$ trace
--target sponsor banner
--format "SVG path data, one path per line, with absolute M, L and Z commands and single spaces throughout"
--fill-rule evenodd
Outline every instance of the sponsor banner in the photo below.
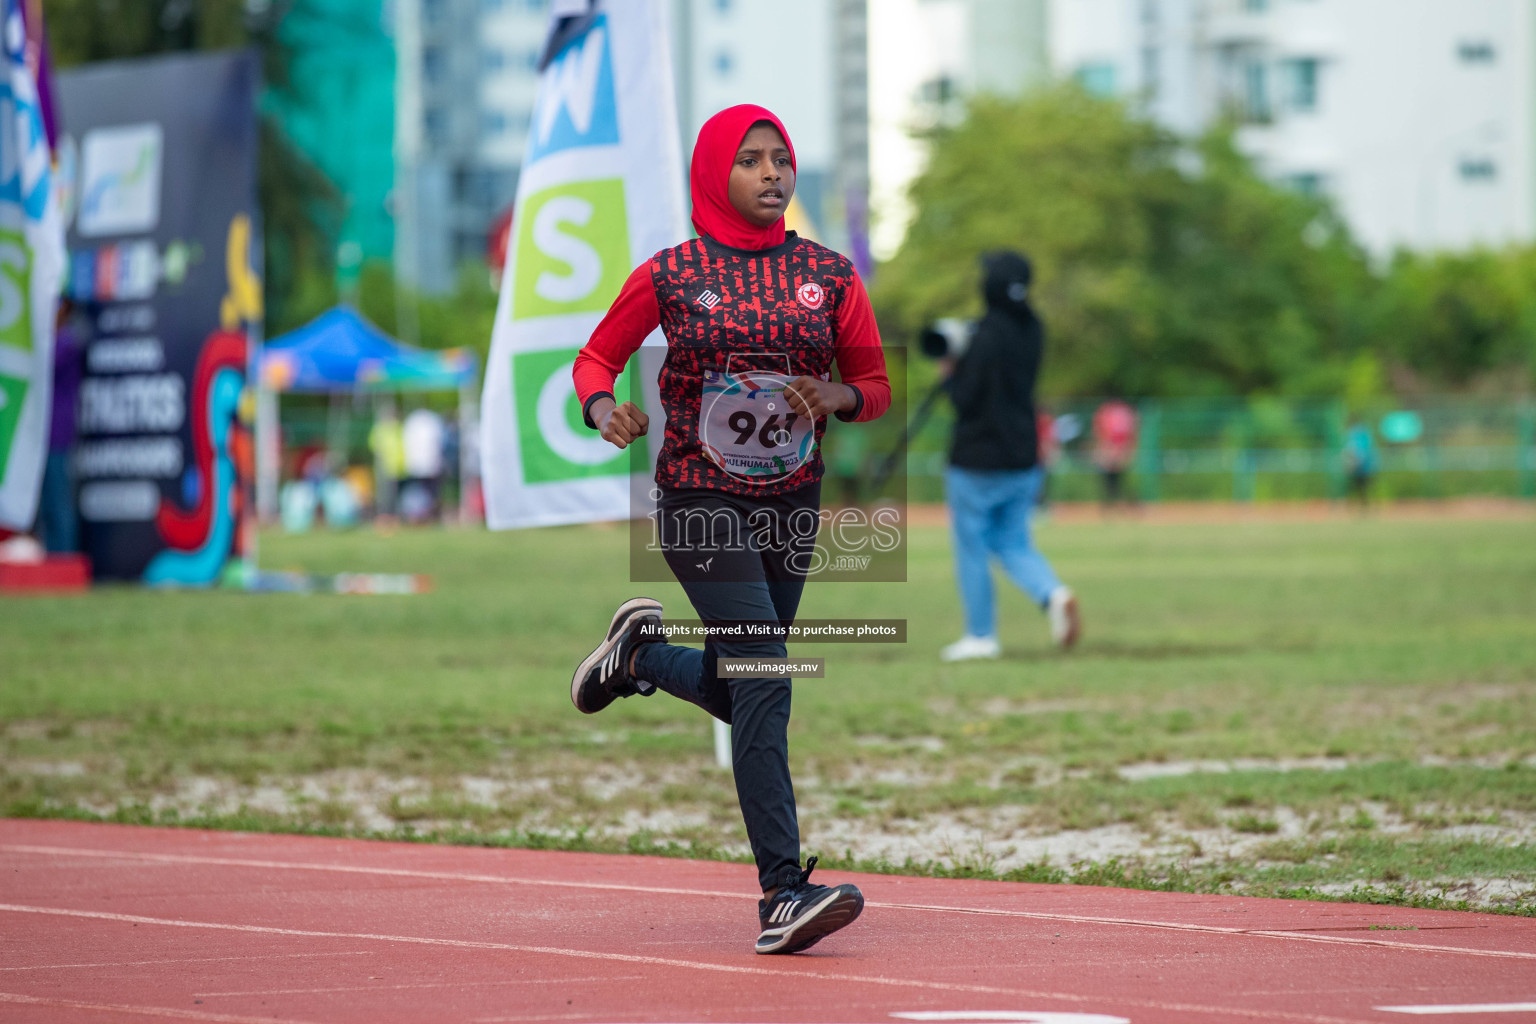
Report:
M 689 238 L 671 72 L 666 0 L 589 1 L 563 4 L 552 19 L 525 162 L 521 173 L 482 403 L 483 471 L 488 526 L 500 529 L 630 517 L 632 475 L 650 473 L 644 445 L 621 453 L 584 425 L 571 374 L 575 357 L 635 266 L 659 250 Z M 614 388 L 619 402 L 630 398 L 652 415 L 649 443 L 659 445 L 662 418 L 655 392 L 655 362 L 636 358 Z M 659 331 L 647 341 L 647 348 L 664 344 Z
M 242 414 L 252 336 L 259 333 L 262 311 L 255 229 L 258 65 L 253 53 L 237 52 L 116 62 L 60 74 L 56 82 L 68 149 L 79 154 L 71 212 L 66 290 L 86 316 L 89 327 L 75 457 L 84 543 L 97 577 L 196 586 L 218 581 L 231 557 L 243 554 L 251 474 L 249 431 Z
M 0 123 L 0 527 L 27 531 L 35 517 L 47 450 L 52 382 L 53 340 L 59 287 L 65 264 L 62 225 L 38 80 L 24 58 L 26 39 L 19 0 L 0 0 Z

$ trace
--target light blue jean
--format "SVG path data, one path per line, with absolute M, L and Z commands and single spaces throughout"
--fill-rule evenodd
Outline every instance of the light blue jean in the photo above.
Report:
M 1009 578 L 1043 609 L 1060 582 L 1048 560 L 1033 546 L 1029 522 L 1044 480 L 1044 469 L 983 471 L 950 467 L 945 471 L 946 495 L 951 513 L 957 580 L 964 607 L 966 634 L 985 638 L 996 635 L 995 611 L 990 559 L 995 556 Z

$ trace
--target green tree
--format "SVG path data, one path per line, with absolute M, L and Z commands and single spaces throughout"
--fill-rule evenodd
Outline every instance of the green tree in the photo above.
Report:
M 1364 342 L 1360 303 L 1372 284 L 1364 257 L 1324 202 L 1273 186 L 1258 177 L 1223 127 L 1188 145 L 1150 120 L 1132 116 L 1124 105 L 1063 84 L 1010 101 L 985 96 L 972 101 L 962 123 L 930 133 L 931 161 L 910 189 L 916 213 L 902 248 L 877 277 L 874 299 L 888 333 L 898 340 L 935 316 L 978 313 L 977 256 L 991 248 L 1014 247 L 1029 254 L 1037 268 L 1034 296 L 1052 338 L 1044 386 L 1053 394 L 1326 394 L 1341 389 L 1351 354 Z
M 386 332 L 398 337 L 403 333 L 397 318 L 402 305 L 414 305 L 422 347 L 434 349 L 464 348 L 478 353 L 483 361 L 488 354 L 498 295 L 490 286 L 484 267 L 467 264 L 461 268 L 453 291 L 445 295 L 423 295 L 397 282 L 386 263 L 374 261 L 365 264 L 359 276 L 357 300 L 359 311 Z
M 1499 390 L 1528 391 L 1536 381 L 1536 247 L 1510 247 L 1502 250 L 1476 249 L 1467 252 L 1418 254 L 1400 251 L 1393 260 L 1375 308 L 1374 327 L 1390 360 L 1430 385 L 1460 387 L 1492 378 Z

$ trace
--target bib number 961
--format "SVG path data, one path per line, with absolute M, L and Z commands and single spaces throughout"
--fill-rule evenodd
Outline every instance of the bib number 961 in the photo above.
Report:
M 786 375 L 755 372 L 732 373 L 712 370 L 706 371 L 701 394 L 699 436 L 705 456 L 734 476 L 771 480 L 795 472 L 810 456 L 814 448 L 814 419 L 790 411 L 785 391 L 792 379 Z

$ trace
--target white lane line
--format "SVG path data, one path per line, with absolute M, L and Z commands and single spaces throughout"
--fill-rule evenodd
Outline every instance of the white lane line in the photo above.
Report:
M 370 950 L 342 952 L 262 955 L 144 960 L 138 961 L 58 964 L 0 967 L 0 971 L 27 971 L 139 966 L 170 965 L 209 962 L 321 957 L 326 956 L 349 956 L 372 955 Z
M 1380 1006 L 1374 1008 L 1380 1011 L 1419 1015 L 1441 1015 L 1464 1014 L 1528 1012 L 1536 1012 L 1536 1001 L 1522 1003 L 1488 1003 L 1482 1004 L 1434 1005 Z
M 253 925 L 156 918 L 118 913 L 0 903 L 0 912 L 26 913 L 163 926 L 303 937 L 377 941 L 467 949 L 514 952 L 652 965 L 807 982 L 823 981 L 945 991 L 1020 996 L 1077 1003 L 1116 1003 L 1150 1009 L 1211 1014 L 1220 1019 L 1238 1017 L 1299 1022 L 1303 1024 L 1369 1024 L 1357 1019 L 1231 1007 L 1220 1007 L 982 985 L 812 971 L 819 965 L 812 961 L 802 966 L 786 964 L 783 970 L 629 954 L 506 943 L 369 933 L 332 932 Z
M 167 1008 L 89 1002 L 55 998 L 36 997 L 15 993 L 0 992 L 0 1003 L 6 1003 L 56 1008 L 151 1016 L 156 1017 L 233 1024 L 275 1024 L 275 1017 L 252 1017 Z M 305 1022 L 287 1019 L 280 1024 L 308 1024 Z
M 521 885 L 659 894 L 757 900 L 760 896 L 748 893 L 632 885 L 616 883 L 583 882 L 452 872 L 232 858 L 174 854 L 159 854 L 135 851 L 93 850 L 0 843 L 0 851 L 59 856 L 76 856 L 112 859 L 126 859 L 175 864 L 194 864 L 262 869 L 305 870 L 352 874 L 497 884 Z
M 1536 960 L 1536 952 L 1483 949 L 1422 943 L 1411 943 L 1384 939 L 1301 932 L 1286 930 L 1257 929 L 1147 920 L 976 908 L 910 904 L 882 904 L 871 901 L 866 906 L 882 906 L 899 909 L 1064 921 L 1070 923 L 1090 923 L 1200 933 L 1221 934 L 1322 943 L 1388 948 L 1392 949 L 1491 957 Z
M 643 975 L 620 976 L 605 975 L 601 976 L 576 977 L 525 978 L 489 981 L 464 981 L 383 985 L 362 985 L 207 992 L 193 992 L 194 996 L 207 998 L 258 995 L 299 994 L 313 994 L 333 992 L 364 992 L 398 990 L 445 988 L 459 989 L 480 986 L 524 985 L 626 981 L 633 980 L 645 980 Z
M 1050 1011 L 1035 1012 L 1029 1011 L 915 1011 L 911 1012 L 893 1012 L 890 1016 L 900 1019 L 922 1022 L 956 1022 L 960 1024 L 992 1021 L 1004 1024 L 1132 1024 L 1127 1018 L 1098 1014 L 1065 1013 Z
M 138 860 L 159 863 L 194 864 L 276 870 L 300 870 L 506 885 L 521 885 L 749 900 L 757 900 L 755 894 L 608 883 L 549 880 L 509 876 L 372 867 L 106 850 L 92 850 L 19 844 L 0 844 L 0 852 Z M 866 901 L 866 907 L 919 912 L 976 915 L 1188 932 L 1375 947 L 1388 949 L 1501 958 L 1536 960 L 1536 952 L 1500 950 L 1406 942 L 1377 938 L 1183 923 L 1138 919 L 937 905 Z

